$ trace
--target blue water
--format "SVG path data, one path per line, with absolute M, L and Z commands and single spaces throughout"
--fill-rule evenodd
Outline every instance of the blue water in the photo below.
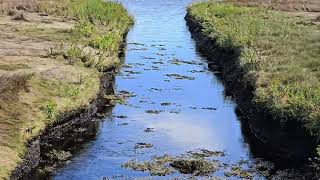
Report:
M 168 154 L 177 155 L 200 148 L 216 151 L 225 151 L 227 155 L 220 160 L 226 163 L 233 162 L 243 159 L 251 159 L 249 148 L 241 131 L 241 125 L 235 113 L 235 105 L 231 98 L 224 95 L 224 87 L 218 79 L 207 67 L 206 59 L 199 54 L 188 30 L 184 19 L 186 8 L 193 1 L 189 0 L 121 0 L 135 19 L 135 24 L 127 36 L 127 47 L 125 53 L 125 65 L 116 77 L 116 88 L 118 92 L 123 91 L 132 92 L 135 96 L 128 99 L 126 104 L 118 104 L 112 109 L 112 114 L 101 122 L 99 131 L 95 139 L 85 144 L 81 151 L 72 158 L 70 163 L 62 168 L 54 175 L 52 179 L 97 179 L 117 177 L 121 179 L 125 177 L 142 177 L 149 176 L 149 172 L 138 172 L 122 168 L 121 164 L 131 159 L 144 160 L 150 160 L 152 156 Z M 153 144 L 153 148 L 143 149 L 134 149 L 135 145 L 140 142 Z M 169 74 L 176 74 L 191 77 L 191 79 L 176 79 Z M 149 110 L 162 111 L 158 114 L 152 114 L 145 112 Z M 154 128 L 154 132 L 145 132 L 145 128 Z M 176 173 L 170 176 L 188 177 L 187 176 Z M 127 119 L 116 118 L 120 115 L 127 116 Z M 161 103 L 172 103 L 163 107 Z M 172 62 L 179 60 L 178 65 Z M 180 63 L 184 60 L 188 63 Z

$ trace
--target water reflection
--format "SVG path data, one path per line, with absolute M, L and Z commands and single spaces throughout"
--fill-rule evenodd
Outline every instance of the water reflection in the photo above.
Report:
M 234 110 L 236 105 L 228 98 L 224 96 L 224 89 L 221 83 L 207 67 L 206 60 L 196 52 L 195 44 L 185 24 L 184 17 L 186 10 L 186 6 L 192 2 L 191 0 L 163 0 L 159 1 L 149 0 L 121 0 L 135 18 L 136 24 L 129 33 L 127 39 L 128 44 L 125 56 L 125 64 L 116 79 L 117 90 L 133 92 L 135 96 L 128 99 L 127 103 L 122 105 L 118 104 L 114 108 L 111 115 L 101 123 L 101 129 L 95 140 L 90 142 L 72 159 L 71 163 L 64 167 L 55 175 L 53 179 L 93 179 L 123 175 L 127 176 L 140 177 L 150 175 L 146 172 L 136 172 L 122 168 L 121 164 L 131 159 L 147 160 L 156 155 L 171 154 L 176 155 L 200 148 L 225 151 L 227 155 L 222 161 L 227 162 L 233 162 L 243 159 L 250 159 L 250 151 L 243 138 L 240 125 Z M 133 149 L 138 142 L 151 143 L 154 147 L 147 149 Z M 146 128 L 155 128 L 150 132 L 146 132 Z

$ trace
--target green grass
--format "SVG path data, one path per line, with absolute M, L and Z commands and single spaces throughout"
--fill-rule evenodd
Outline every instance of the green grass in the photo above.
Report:
M 58 16 L 67 16 L 75 18 L 76 22 L 72 30 L 46 29 L 32 26 L 18 31 L 24 35 L 28 35 L 46 40 L 58 41 L 62 41 L 66 44 L 78 44 L 81 42 L 82 47 L 90 46 L 99 50 L 97 53 L 89 55 L 92 57 L 74 58 L 70 58 L 68 55 L 68 61 L 71 59 L 82 59 L 87 66 L 94 67 L 101 71 L 104 71 L 118 66 L 120 62 L 118 58 L 119 52 L 121 51 L 120 47 L 124 40 L 124 36 L 134 22 L 132 17 L 128 13 L 127 11 L 120 3 L 112 1 L 92 0 L 34 0 L 35 5 L 31 7 L 36 7 L 37 11 L 55 15 Z M 85 60 L 89 60 L 89 62 L 85 62 Z M 65 53 L 64 51 L 59 54 Z
M 119 51 L 119 44 L 121 44 L 121 35 L 117 33 L 106 33 L 101 36 L 93 37 L 90 41 L 89 45 L 95 48 L 102 50 L 106 50 L 106 51 L 111 53 L 110 55 L 112 55 L 112 53 L 117 52 Z
M 75 29 L 83 35 L 87 37 L 89 37 L 93 35 L 96 31 L 96 27 L 90 22 L 87 20 L 80 19 L 80 21 L 75 25 Z
M 49 12 L 59 15 L 68 15 L 76 18 L 77 20 L 74 30 L 82 34 L 85 38 L 80 38 L 86 42 L 83 44 L 96 48 L 100 51 L 98 57 L 88 57 L 82 59 L 90 59 L 90 62 L 85 62 L 85 64 L 95 67 L 100 70 L 110 69 L 113 64 L 121 61 L 106 62 L 117 58 L 125 35 L 129 28 L 133 23 L 133 18 L 129 16 L 127 11 L 119 2 L 96 0 L 65 0 L 67 1 L 56 0 L 55 9 L 47 5 L 51 3 L 44 1 L 40 1 L 39 6 L 39 11 Z M 64 8 L 64 12 L 60 10 Z
M 80 20 L 80 24 L 77 26 L 79 31 L 86 36 L 89 37 L 87 44 L 88 45 L 99 50 L 99 58 L 89 57 L 88 56 L 89 62 L 84 62 L 88 65 L 93 66 L 100 70 L 110 69 L 116 62 L 120 62 L 119 60 L 113 61 L 114 59 L 118 58 L 119 53 L 122 42 L 123 42 L 124 36 L 133 22 L 132 17 L 128 15 L 127 11 L 117 2 L 109 2 L 111 1 L 104 2 L 100 0 L 93 0 L 89 1 L 85 0 L 80 0 L 80 3 L 78 2 L 71 1 L 70 9 L 71 15 L 76 17 Z M 113 62 L 108 62 L 111 60 Z
M 299 120 L 312 135 L 320 135 L 320 36 L 319 27 L 307 23 L 303 23 L 306 19 L 290 16 L 283 12 L 270 10 L 257 7 L 239 7 L 229 4 L 210 2 L 195 3 L 188 8 L 190 15 L 203 26 L 203 33 L 209 37 L 216 40 L 218 47 L 240 51 L 240 66 L 245 83 L 249 83 L 255 88 L 253 102 L 259 107 L 266 109 L 276 118 L 281 119 L 283 123 L 289 124 L 293 121 Z
M 63 79 L 57 78 L 56 75 L 46 76 L 42 76 L 35 73 L 34 75 L 4 76 L 0 77 L 1 89 L 0 102 L 1 106 L 0 113 L 0 175 L 0 179 L 7 178 L 9 174 L 16 166 L 22 160 L 25 149 L 26 142 L 40 134 L 50 124 L 57 122 L 59 119 L 59 115 L 88 107 L 90 102 L 94 100 L 99 90 L 100 82 L 99 78 L 100 74 L 97 70 L 86 68 L 80 65 L 75 65 L 67 67 L 70 70 L 65 71 L 66 65 L 56 66 L 57 73 L 63 73 Z M 75 75 L 81 75 L 75 77 Z

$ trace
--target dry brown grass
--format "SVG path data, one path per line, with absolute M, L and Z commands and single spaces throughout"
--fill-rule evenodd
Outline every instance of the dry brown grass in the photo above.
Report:
M 26 59 L 25 63 L 30 65 L 39 63 L 43 64 L 33 69 L 21 69 L 4 73 L 0 78 L 0 169 L 0 179 L 5 178 L 16 165 L 21 159 L 25 150 L 25 144 L 28 140 L 42 132 L 47 125 L 56 121 L 56 117 L 60 114 L 75 110 L 79 108 L 86 107 L 95 98 L 99 88 L 99 73 L 93 69 L 89 69 L 79 65 L 67 65 L 63 62 L 51 59 L 35 58 L 32 62 L 32 58 Z M 4 59 L 0 59 L 0 63 Z
M 19 10 L 27 10 L 32 11 L 37 9 L 38 7 L 38 0 L 0 0 L 0 14 L 6 14 L 12 10 L 16 9 Z
M 29 76 L 21 74 L 19 75 L 4 75 L 0 76 L 0 150 L 0 156 L 2 157 L 0 161 L 1 166 L 0 169 L 0 180 L 1 178 L 1 174 L 6 173 L 5 167 L 9 167 L 13 166 L 14 162 L 12 160 L 17 158 L 20 151 L 18 146 L 16 146 L 17 143 L 10 143 L 15 141 L 16 136 L 14 132 L 20 131 L 18 130 L 20 129 L 12 127 L 19 127 L 19 123 L 15 120 L 19 115 L 19 109 L 20 111 L 19 102 L 19 92 L 28 91 L 27 82 Z M 17 151 L 13 151 L 14 148 Z M 11 125 L 15 124 L 15 126 Z
M 47 123 L 51 121 L 45 115 L 45 109 L 50 102 L 59 102 L 51 114 L 52 118 L 56 113 L 74 109 L 84 106 L 94 98 L 99 88 L 99 74 L 96 70 L 86 68 L 80 65 L 70 65 L 62 61 L 55 60 L 51 58 L 40 58 L 45 53 L 44 49 L 48 49 L 58 42 L 56 37 L 73 37 L 67 34 L 72 27 L 72 23 L 68 22 L 59 22 L 58 18 L 47 16 L 44 17 L 26 12 L 29 21 L 12 21 L 10 17 L 0 17 L 0 37 L 1 41 L 0 46 L 0 179 L 7 177 L 21 159 L 25 150 L 25 142 L 43 130 Z M 51 22 L 50 24 L 42 23 L 42 21 Z
M 320 12 L 320 1 L 318 0 L 225 0 L 228 2 L 232 2 L 240 5 L 257 6 L 262 6 L 267 7 L 273 9 L 288 11 L 301 11 L 316 12 Z
M 8 119 L 12 115 L 12 106 L 10 106 L 19 102 L 19 92 L 27 92 L 28 90 L 27 80 L 28 80 L 30 76 L 23 74 L 16 74 L 10 76 L 4 75 L 0 76 L 0 129 L 0 134 L 2 134 L 2 136 L 0 136 L 0 146 L 4 145 L 5 143 L 5 139 L 3 139 L 5 132 L 10 131 L 11 125 L 10 127 L 10 122 L 5 121 L 5 119 Z M 16 109 L 14 108 L 13 108 L 14 111 Z
M 10 101 L 14 101 L 18 100 L 18 93 L 21 91 L 28 91 L 27 81 L 28 77 L 27 75 L 22 74 L 18 74 L 16 75 L 8 76 L 2 75 L 4 76 L 0 76 L 0 105 L 4 103 L 6 103 Z

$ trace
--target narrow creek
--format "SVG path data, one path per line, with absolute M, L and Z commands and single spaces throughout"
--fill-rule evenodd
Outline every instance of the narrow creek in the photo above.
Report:
M 127 45 L 125 53 L 124 65 L 116 78 L 116 86 L 117 92 L 129 92 L 133 95 L 123 104 L 118 104 L 112 109 L 112 113 L 100 123 L 98 133 L 95 139 L 85 144 L 83 148 L 71 159 L 70 163 L 63 167 L 54 175 L 52 179 L 101 179 L 105 177 L 122 179 L 126 177 L 148 177 L 151 173 L 122 168 L 122 164 L 132 159 L 140 161 L 149 160 L 155 155 L 160 156 L 167 154 L 174 156 L 180 155 L 200 148 L 212 151 L 223 151 L 226 156 L 216 157 L 223 163 L 230 164 L 244 160 L 252 163 L 255 159 L 251 154 L 250 146 L 242 131 L 240 122 L 235 112 L 236 106 L 230 97 L 224 95 L 224 87 L 214 73 L 207 68 L 206 59 L 199 54 L 189 32 L 184 19 L 186 8 L 193 0 L 120 0 L 135 18 L 135 24 L 127 36 Z M 143 143 L 152 144 L 151 148 L 137 148 L 137 143 Z M 165 177 L 190 177 L 176 172 L 175 172 Z M 224 177 L 224 170 L 219 170 L 214 173 L 214 176 Z M 263 175 L 258 173 L 255 177 L 263 178 Z M 159 175 L 154 178 L 161 178 Z

